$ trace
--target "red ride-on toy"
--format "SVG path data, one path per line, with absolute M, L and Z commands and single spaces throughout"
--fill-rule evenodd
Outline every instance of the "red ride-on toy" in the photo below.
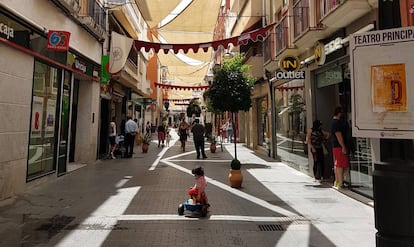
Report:
M 193 215 L 194 217 L 193 213 L 198 214 L 202 217 L 206 217 L 208 210 L 209 204 L 204 202 L 206 201 L 202 198 L 200 202 L 196 200 L 197 196 L 197 190 L 195 189 L 190 189 L 189 192 L 188 192 L 191 198 L 185 201 L 179 205 L 178 210 L 178 215 L 184 215 L 185 211 L 190 211 L 192 217 Z M 203 194 L 202 197 L 203 198 Z

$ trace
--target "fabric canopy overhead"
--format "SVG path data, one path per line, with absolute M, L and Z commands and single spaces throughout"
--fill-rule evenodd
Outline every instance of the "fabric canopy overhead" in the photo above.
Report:
M 152 28 L 158 26 L 159 23 L 167 16 L 172 12 L 181 1 L 182 0 L 135 0 L 136 3 L 143 17 L 151 29 Z
M 213 33 L 217 20 L 222 0 L 191 0 L 193 1 L 188 1 L 189 3 L 181 13 L 173 13 L 178 15 L 171 21 L 164 26 L 159 28 L 161 30 L 188 32 L 208 32 Z M 151 28 L 158 28 L 158 25 L 170 14 L 171 14 L 182 1 L 183 0 L 135 0 L 138 7 L 143 17 Z
M 152 37 L 148 37 L 155 42 L 153 43 L 166 45 L 174 43 L 182 43 L 189 44 L 213 41 L 214 33 L 222 0 L 135 0 L 136 3 L 143 17 L 149 26 Z M 211 61 L 213 49 L 209 49 L 205 52 L 186 52 L 180 51 L 175 53 L 169 52 L 167 48 L 165 53 L 158 53 L 158 58 L 161 65 L 168 67 L 168 80 L 171 84 L 185 86 L 196 86 L 201 84 L 205 84 L 204 78 L 208 71 L 208 66 Z M 135 46 L 140 49 L 136 44 L 142 42 L 137 39 Z

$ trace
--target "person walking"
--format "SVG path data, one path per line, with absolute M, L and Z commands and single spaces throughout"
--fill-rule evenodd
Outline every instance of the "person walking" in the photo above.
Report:
M 131 158 L 133 154 L 134 147 L 135 141 L 135 136 L 138 129 L 138 126 L 136 122 L 132 120 L 131 116 L 129 116 L 127 117 L 127 121 L 125 124 L 125 143 L 126 149 L 124 158 Z
M 161 144 L 161 147 L 164 147 L 165 137 L 166 130 L 166 126 L 162 123 L 158 126 L 157 130 L 158 138 L 158 146 L 159 148 Z
M 322 122 L 319 120 L 315 120 L 313 123 L 312 128 L 309 128 L 307 132 L 306 142 L 308 145 L 313 156 L 313 172 L 315 180 L 320 182 L 324 176 L 324 161 L 326 152 L 325 141 L 330 137 L 330 133 L 322 129 Z
M 342 119 L 343 111 L 342 107 L 336 107 L 334 111 L 334 115 L 332 121 L 331 128 L 332 142 L 334 161 L 335 176 L 334 187 L 336 188 L 340 188 L 343 186 L 344 174 L 344 169 L 349 167 L 348 151 L 348 147 L 346 142 L 347 132 L 348 130 L 346 122 Z
M 200 154 L 202 155 L 203 159 L 206 159 L 207 157 L 205 153 L 204 146 L 204 138 L 205 130 L 204 126 L 199 123 L 199 119 L 195 119 L 195 122 L 191 129 L 191 131 L 193 134 L 193 139 L 197 155 L 197 159 L 200 159 Z
M 180 124 L 178 130 L 178 132 L 181 144 L 182 151 L 185 152 L 185 145 L 187 140 L 188 134 L 188 130 L 189 126 L 187 122 L 183 119 Z
M 109 138 L 110 146 L 109 151 L 108 158 L 115 159 L 114 150 L 115 152 L 116 146 L 116 138 L 117 132 L 116 128 L 115 117 L 112 117 L 112 120 L 109 125 Z
M 232 140 L 233 134 L 233 130 L 232 123 L 231 119 L 228 119 L 228 123 L 227 121 L 226 125 L 225 129 L 226 128 L 227 141 L 230 143 Z
M 145 129 L 147 135 L 151 134 L 151 125 L 150 121 L 147 121 Z

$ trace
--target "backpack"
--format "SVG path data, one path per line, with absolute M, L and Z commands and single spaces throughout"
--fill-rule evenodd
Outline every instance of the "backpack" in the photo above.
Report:
M 312 130 L 310 140 L 311 144 L 316 148 L 322 148 L 322 145 L 324 141 L 324 136 L 322 131 L 320 130 Z

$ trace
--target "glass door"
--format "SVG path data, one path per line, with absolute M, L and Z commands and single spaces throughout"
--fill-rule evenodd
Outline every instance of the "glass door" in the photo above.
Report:
M 50 66 L 39 61 L 35 61 L 33 84 L 31 119 L 31 126 L 29 138 L 29 146 L 27 170 L 27 181 L 32 180 L 45 175 L 56 172 L 63 175 L 66 171 L 67 156 L 68 132 L 69 128 L 71 81 L 71 75 L 69 72 Z
M 28 156 L 27 179 L 30 180 L 54 172 L 56 168 L 54 157 L 55 157 L 55 145 L 57 137 L 55 134 L 56 118 L 58 93 L 59 77 L 58 69 L 49 66 L 36 60 L 34 70 L 32 103 L 31 120 L 31 125 Z
M 60 110 L 59 138 L 58 149 L 57 164 L 58 176 L 66 173 L 67 169 L 68 154 L 69 134 L 70 107 L 71 85 L 71 75 L 68 71 L 64 71 L 64 75 L 61 93 Z

